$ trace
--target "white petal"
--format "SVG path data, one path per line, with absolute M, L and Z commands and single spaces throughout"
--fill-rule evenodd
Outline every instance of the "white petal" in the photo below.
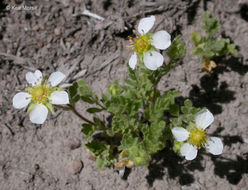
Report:
M 40 70 L 36 70 L 34 73 L 35 77 L 36 75 L 36 78 L 40 79 L 38 78 L 42 78 L 42 74 Z
M 175 127 L 172 129 L 172 133 L 175 138 L 178 142 L 182 142 L 188 139 L 189 135 L 189 132 L 185 129 L 181 127 Z
M 208 140 L 206 144 L 206 148 L 210 153 L 214 155 L 218 155 L 222 153 L 223 151 L 223 144 L 220 138 L 215 137 L 211 137 L 210 140 Z
M 48 109 L 42 104 L 37 104 L 30 113 L 30 120 L 32 123 L 39 124 L 43 124 L 47 117 L 48 113 Z
M 69 104 L 69 98 L 67 92 L 63 91 L 56 91 L 51 94 L 49 99 L 51 104 L 55 104 L 59 105 L 64 104 Z
M 26 107 L 30 102 L 31 100 L 31 95 L 27 93 L 24 92 L 20 92 L 16 94 L 13 98 L 13 104 L 14 108 L 19 109 Z
M 155 51 L 148 51 L 150 52 L 146 52 L 144 55 L 144 63 L 147 68 L 151 70 L 156 70 L 161 66 L 163 65 L 164 60 L 163 56 L 159 53 Z
M 140 34 L 144 34 L 148 32 L 149 32 L 149 31 L 153 26 L 155 21 L 155 17 L 153 16 L 149 16 L 151 17 L 147 17 L 140 20 L 138 27 L 138 31 Z
M 134 70 L 136 65 L 137 65 L 137 54 L 135 53 L 133 53 L 130 58 L 129 60 L 129 64 L 130 68 Z
M 29 71 L 26 75 L 26 78 L 27 82 L 33 86 L 38 85 L 41 83 L 42 79 L 42 73 L 38 70 L 37 69 L 34 73 L 30 72 Z
M 197 113 L 195 117 L 195 121 L 196 125 L 200 127 L 204 130 L 205 129 L 210 125 L 213 123 L 214 119 L 214 118 L 211 112 L 207 109 L 205 110 L 203 110 Z
M 53 73 L 52 73 L 49 78 L 48 81 L 51 85 L 52 86 L 57 86 L 65 77 L 66 76 L 62 73 L 58 71 Z
M 163 30 L 161 31 L 159 31 L 152 35 L 152 44 L 155 48 L 163 50 L 167 49 L 171 44 L 171 37 L 169 33 Z
M 124 176 L 125 172 L 125 166 L 123 169 L 119 170 L 119 176 L 122 178 Z
M 180 150 L 180 152 L 184 157 L 185 155 L 186 160 L 192 160 L 196 158 L 197 154 L 197 152 L 198 152 L 196 147 L 188 143 L 184 143 L 186 144 L 183 144 Z

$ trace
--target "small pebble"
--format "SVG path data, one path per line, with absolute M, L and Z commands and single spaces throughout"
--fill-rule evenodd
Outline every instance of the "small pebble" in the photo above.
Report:
M 78 160 L 73 160 L 75 161 L 72 161 L 68 164 L 66 168 L 68 172 L 74 175 L 78 173 L 80 173 L 80 171 L 81 171 L 83 167 L 83 163 L 82 162 Z
M 69 139 L 68 143 L 68 147 L 72 150 L 79 148 L 81 145 L 81 141 L 77 138 L 72 138 L 70 139 Z
M 51 48 L 51 44 L 49 42 L 46 46 L 47 49 Z
M 42 42 L 38 42 L 37 45 L 38 48 L 42 48 L 44 44 Z
M 196 184 L 189 184 L 187 185 L 183 185 L 181 188 L 181 190 L 200 190 L 201 188 Z
M 35 25 L 32 29 L 32 30 L 37 31 L 41 28 L 40 27 L 39 25 Z
M 60 35 L 61 33 L 61 32 L 60 28 L 55 28 L 54 31 L 55 35 Z
M 243 138 L 243 142 L 244 142 L 248 144 L 248 138 Z
M 124 189 L 128 188 L 129 184 L 127 181 L 122 180 L 121 183 L 122 188 Z
M 239 124 L 235 122 L 231 124 L 232 129 L 233 128 L 236 128 L 238 125 Z

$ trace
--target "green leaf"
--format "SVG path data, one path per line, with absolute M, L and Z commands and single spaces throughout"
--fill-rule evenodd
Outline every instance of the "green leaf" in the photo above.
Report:
M 107 98 L 106 94 L 102 93 L 102 97 L 101 100 L 103 103 L 104 105 L 108 100 L 108 96 Z
M 210 12 L 206 11 L 203 15 L 203 25 L 202 29 L 207 33 L 207 37 L 201 37 L 199 33 L 193 32 L 192 33 L 191 40 L 192 42 L 195 46 L 193 50 L 194 55 L 198 55 L 203 59 L 211 59 L 215 56 L 221 56 L 229 54 L 233 54 L 237 52 L 236 48 L 235 50 L 235 45 L 231 44 L 230 45 L 230 40 L 226 38 L 223 38 L 217 39 L 217 32 L 220 28 L 220 25 L 216 18 L 212 17 L 210 14 Z
M 228 48 L 228 53 L 232 54 L 236 54 L 237 53 L 237 49 L 236 49 L 234 44 L 230 44 L 229 46 L 228 44 L 227 50 Z
M 170 64 L 176 63 L 177 62 L 181 60 L 186 53 L 186 49 L 185 46 L 186 46 L 185 42 L 181 40 L 181 36 L 177 36 L 172 42 L 171 46 L 166 50 L 166 52 L 170 59 Z
M 136 87 L 137 86 L 137 82 L 133 80 L 127 79 L 124 81 L 131 86 Z
M 203 57 L 208 58 L 212 58 L 215 54 L 212 50 L 206 47 L 201 54 Z
M 88 108 L 86 111 L 90 113 L 94 113 L 101 112 L 103 110 L 99 108 L 91 107 L 93 108 Z
M 103 169 L 105 165 L 105 161 L 103 159 L 99 158 L 97 158 L 96 163 L 97 166 L 99 170 L 102 170 Z
M 75 82 L 72 84 L 73 85 L 69 87 L 69 97 L 72 98 L 77 95 L 77 90 L 78 86 L 77 82 Z
M 165 146 L 165 137 L 164 132 L 166 125 L 164 121 L 160 121 L 159 123 L 158 121 L 156 122 L 151 123 L 150 127 L 144 127 L 142 128 L 142 132 L 144 136 L 144 144 L 146 148 L 146 150 L 150 153 L 154 153 L 164 148 Z
M 96 103 L 96 101 L 90 97 L 85 96 L 81 96 L 81 101 L 82 99 L 85 103 L 86 102 L 90 104 L 92 104 Z
M 74 104 L 78 101 L 80 100 L 80 95 L 77 95 L 72 98 L 71 99 L 70 103 L 73 104 Z
M 203 25 L 202 29 L 206 31 L 210 37 L 217 35 L 215 34 L 217 30 L 218 31 L 220 29 L 220 25 L 218 21 L 217 21 L 215 17 L 211 17 L 210 12 L 206 11 L 205 11 L 203 15 L 203 21 L 204 25 Z
M 170 105 L 169 109 L 169 113 L 174 116 L 178 116 L 179 114 L 179 106 L 175 104 L 171 104 L 173 105 Z
M 192 43 L 196 46 L 198 46 L 199 43 L 200 45 L 201 41 L 201 36 L 199 32 L 197 32 L 193 31 L 191 35 L 191 38 L 190 39 Z
M 69 95 L 70 103 L 73 105 L 75 105 L 76 102 L 80 100 L 80 96 L 78 94 L 78 84 L 79 83 L 75 82 L 72 84 L 73 85 L 69 87 Z
M 186 101 L 185 99 L 184 106 L 181 107 L 181 112 L 182 110 L 183 115 L 180 115 L 177 119 L 179 120 L 176 122 L 180 122 L 184 121 L 186 123 L 194 122 L 195 116 L 196 113 L 200 111 L 200 109 L 198 108 L 196 108 L 192 106 L 192 102 L 191 101 L 187 99 Z
M 173 148 L 174 152 L 178 153 L 179 155 L 180 153 L 181 146 L 186 142 L 182 142 L 174 141 L 174 145 Z
M 121 94 L 122 90 L 120 86 L 121 85 L 119 85 L 117 80 L 115 80 L 112 85 L 110 85 L 108 86 L 108 90 L 109 94 L 113 96 L 117 96 Z
M 215 52 L 218 52 L 222 50 L 225 46 L 225 40 L 223 39 L 219 39 L 221 40 L 218 40 L 214 42 L 213 41 L 210 47 L 211 49 L 212 50 Z
M 91 140 L 92 136 L 95 131 L 95 127 L 93 125 L 87 124 L 83 123 L 85 124 L 82 124 L 82 128 L 83 127 L 81 131 L 88 137 L 87 140 L 87 141 Z
M 187 107 L 192 107 L 192 102 L 188 99 L 187 98 L 184 102 L 184 106 Z
M 146 152 L 140 152 L 139 151 L 138 156 L 137 155 L 134 159 L 135 164 L 138 166 L 148 166 L 149 163 L 151 159 L 151 156 L 150 155 L 145 153 Z
M 124 134 L 123 135 L 121 142 L 121 147 L 120 145 L 119 150 L 131 147 L 132 146 L 138 145 L 137 144 L 139 140 L 138 141 L 138 137 L 136 137 L 130 134 L 126 133 Z
M 85 97 L 88 97 L 93 96 L 94 93 L 93 92 L 86 82 L 82 80 L 80 80 L 77 82 L 78 84 L 80 96 L 81 95 Z
M 84 145 L 90 150 L 90 151 L 94 156 L 98 156 L 102 155 L 104 151 L 109 149 L 109 145 L 107 145 L 103 143 L 101 143 L 97 141 L 93 141 Z
M 110 149 L 110 145 L 104 144 L 106 143 L 95 141 L 91 141 L 93 142 L 88 143 L 85 145 L 90 152 L 95 156 L 97 157 L 97 160 L 96 160 L 98 168 L 101 169 L 103 169 L 104 166 L 107 166 L 114 163 L 115 160 L 113 159 L 111 159 Z
M 93 120 L 95 124 L 98 128 L 99 129 L 105 128 L 105 123 L 103 121 L 96 117 L 93 117 Z

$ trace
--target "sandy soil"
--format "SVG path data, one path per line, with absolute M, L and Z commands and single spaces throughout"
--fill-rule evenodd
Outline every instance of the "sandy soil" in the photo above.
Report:
M 13 0 L 0 3 L 0 116 L 0 189 L 5 190 L 108 190 L 120 190 L 124 189 L 137 190 L 180 190 L 237 190 L 248 190 L 248 92 L 248 2 L 244 0 L 217 0 L 209 1 L 192 0 L 184 1 L 176 0 L 172 1 L 166 0 L 143 1 L 133 0 L 87 0 L 25 1 Z M 23 90 L 26 84 L 24 74 L 37 68 L 48 75 L 55 70 L 63 71 L 67 76 L 67 83 L 71 83 L 79 78 L 86 80 L 98 94 L 106 90 L 107 84 L 116 79 L 122 81 L 127 75 L 126 63 L 130 55 L 125 47 L 128 43 L 127 38 L 135 28 L 140 18 L 150 15 L 156 15 L 156 23 L 154 30 L 165 29 L 174 36 L 180 33 L 187 43 L 187 53 L 182 63 L 177 65 L 159 84 L 160 90 L 175 89 L 180 91 L 181 96 L 177 98 L 178 104 L 189 97 L 197 107 L 207 107 L 215 116 L 214 124 L 209 128 L 208 133 L 222 138 L 224 145 L 224 153 L 220 156 L 213 156 L 202 151 L 194 161 L 188 162 L 166 149 L 155 155 L 149 167 L 137 167 L 127 171 L 123 180 L 113 168 L 109 168 L 99 171 L 84 147 L 84 137 L 81 133 L 81 121 L 71 113 L 58 110 L 41 126 L 31 124 L 24 110 L 15 110 L 12 106 L 12 98 L 19 91 Z M 239 50 L 238 54 L 234 56 L 227 56 L 216 60 L 218 67 L 210 74 L 200 72 L 201 63 L 198 57 L 192 55 L 192 44 L 188 41 L 192 30 L 199 31 L 201 27 L 202 12 L 207 9 L 223 24 L 220 35 L 227 36 L 233 41 Z M 86 9 L 101 16 L 105 19 L 101 20 L 79 14 Z M 33 8 L 33 10 L 17 10 L 22 4 Z M 77 108 L 83 112 L 88 105 L 81 104 Z M 81 171 L 73 175 L 72 164 L 78 170 L 82 167 Z M 81 70 L 87 71 L 84 75 Z

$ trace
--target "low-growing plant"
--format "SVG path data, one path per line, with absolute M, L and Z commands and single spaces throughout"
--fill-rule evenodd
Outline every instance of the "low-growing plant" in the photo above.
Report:
M 232 44 L 228 38 L 218 38 L 218 32 L 220 29 L 220 23 L 215 19 L 217 18 L 212 17 L 208 11 L 205 11 L 203 15 L 203 23 L 202 30 L 204 31 L 204 35 L 194 31 L 191 35 L 191 41 L 194 45 L 193 53 L 196 55 L 200 56 L 201 59 L 203 63 L 202 66 L 202 71 L 211 72 L 212 68 L 216 68 L 216 64 L 213 58 L 217 57 L 230 54 L 234 54 L 238 52 L 237 51 L 234 44 Z
M 216 137 L 208 138 L 206 134 L 205 130 L 213 121 L 213 115 L 206 109 L 194 108 L 190 100 L 185 100 L 183 107 L 176 104 L 175 99 L 178 94 L 177 90 L 159 91 L 158 86 L 160 81 L 182 58 L 186 51 L 185 44 L 180 36 L 175 37 L 171 42 L 171 36 L 164 30 L 152 33 L 150 31 L 155 21 L 155 16 L 141 19 L 138 27 L 138 33 L 136 37 L 130 37 L 131 46 L 128 47 L 134 50 L 128 63 L 129 67 L 129 75 L 122 86 L 115 80 L 107 89 L 107 93 L 102 93 L 100 97 L 96 94 L 84 80 L 80 80 L 72 84 L 69 88 L 68 93 L 56 86 L 66 77 L 60 72 L 55 72 L 50 77 L 42 80 L 42 73 L 38 70 L 33 73 L 28 72 L 26 78 L 31 87 L 26 88 L 26 92 L 21 92 L 15 95 L 13 99 L 13 106 L 19 109 L 24 108 L 30 103 L 28 110 L 31 122 L 38 124 L 43 124 L 47 116 L 48 111 L 54 113 L 52 103 L 58 108 L 73 111 L 77 116 L 83 120 L 82 131 L 85 135 L 87 143 L 85 145 L 88 151 L 94 156 L 97 166 L 101 169 L 105 166 L 114 166 L 118 169 L 123 171 L 125 167 L 142 166 L 147 166 L 152 159 L 152 155 L 165 148 L 168 141 L 174 143 L 173 150 L 180 155 L 184 156 L 187 160 L 191 160 L 196 157 L 198 149 L 205 148 L 211 153 L 215 155 L 221 154 L 223 149 L 223 145 L 220 139 Z M 92 115 L 92 119 L 84 117 L 76 108 L 76 103 L 82 102 L 92 105 L 86 111 Z M 110 120 L 106 121 L 96 116 L 101 112 L 108 112 Z M 166 63 L 163 56 L 159 50 L 165 50 L 168 60 Z

